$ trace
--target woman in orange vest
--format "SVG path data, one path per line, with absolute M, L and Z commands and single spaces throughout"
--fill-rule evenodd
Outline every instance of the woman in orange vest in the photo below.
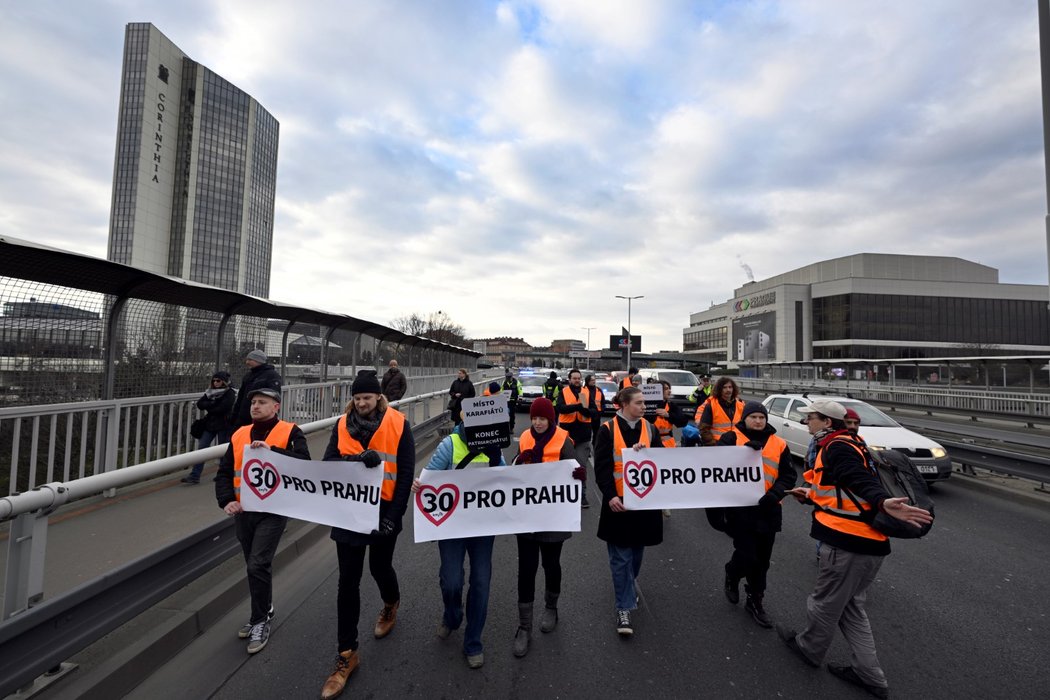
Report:
M 742 419 L 743 401 L 739 399 L 739 388 L 733 379 L 729 377 L 722 377 L 716 382 L 713 394 L 698 410 L 697 422 L 701 435 L 702 445 L 715 445 L 723 434 L 727 432 Z
M 733 555 L 725 567 L 724 591 L 729 602 L 735 605 L 739 603 L 739 580 L 746 579 L 746 609 L 760 626 L 770 628 L 773 624 L 764 610 L 764 591 L 776 534 L 782 528 L 782 513 L 781 502 L 787 492 L 795 486 L 796 473 L 787 444 L 767 422 L 768 416 L 766 409 L 761 403 L 752 401 L 745 404 L 742 420 L 720 438 L 719 444 L 729 446 L 740 445 L 761 451 L 765 492 L 756 505 L 724 509 L 725 532 L 733 538 Z
M 411 427 L 403 414 L 389 406 L 374 372 L 361 371 L 351 386 L 352 398 L 345 413 L 335 425 L 324 456 L 325 461 L 361 461 L 366 467 L 383 469 L 378 527 L 370 533 L 360 533 L 333 527 L 330 537 L 336 542 L 339 570 L 337 603 L 338 651 L 335 669 L 324 684 L 321 695 L 323 699 L 334 697 L 342 692 L 349 676 L 358 665 L 358 625 L 360 614 L 360 583 L 367 548 L 370 572 L 377 584 L 384 604 L 374 628 L 374 635 L 377 640 L 388 635 L 395 624 L 400 600 L 399 584 L 392 562 L 395 546 L 410 495 L 415 465 L 415 448 Z
M 645 547 L 662 543 L 663 519 L 660 510 L 644 510 L 628 511 L 623 504 L 624 478 L 637 479 L 642 472 L 635 470 L 624 471 L 625 462 L 630 462 L 632 451 L 645 447 L 663 448 L 655 430 L 644 417 L 645 405 L 641 390 L 636 387 L 626 387 L 617 394 L 617 402 L 621 407 L 614 417 L 603 424 L 599 432 L 595 450 L 595 481 L 602 494 L 602 506 L 597 534 L 600 539 L 606 541 L 615 596 L 616 614 L 616 631 L 622 636 L 627 637 L 633 634 L 631 611 L 637 608 L 635 581 L 640 571 Z
M 545 577 L 545 604 L 540 623 L 541 630 L 546 633 L 555 631 L 558 620 L 557 606 L 561 587 L 561 570 L 560 557 L 564 541 L 572 537 L 570 532 L 536 532 L 516 535 L 518 550 L 518 595 L 519 625 L 515 635 L 513 650 L 515 656 L 522 657 L 527 654 L 531 638 L 535 592 L 535 578 L 541 558 Z M 556 424 L 554 406 L 546 397 L 540 397 L 533 402 L 530 408 L 531 427 L 519 436 L 519 452 L 513 463 L 523 465 L 564 460 L 575 460 L 575 449 L 567 431 Z M 577 466 L 573 471 L 574 478 L 582 481 L 587 477 L 584 466 Z
M 671 384 L 665 380 L 658 380 L 663 388 L 664 405 L 659 409 L 651 420 L 659 435 L 663 446 L 670 448 L 677 447 L 673 432 L 675 427 L 682 428 L 689 422 L 689 418 L 681 410 L 678 406 L 671 401 L 672 391 Z

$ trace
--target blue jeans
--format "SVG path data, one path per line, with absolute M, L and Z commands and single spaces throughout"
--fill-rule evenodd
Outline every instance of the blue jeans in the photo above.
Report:
M 617 610 L 633 610 L 637 608 L 636 599 L 635 579 L 639 575 L 643 559 L 644 547 L 619 547 L 607 542 L 609 561 L 613 581 Z
M 228 442 L 230 438 L 228 430 L 216 433 L 206 430 L 199 439 L 197 449 L 204 449 L 210 446 L 214 440 L 217 440 L 217 444 L 222 444 Z M 198 481 L 206 463 L 202 462 L 193 466 L 189 477 Z
M 441 562 L 439 576 L 444 606 L 443 623 L 451 630 L 459 629 L 464 617 L 462 594 L 464 583 L 464 561 L 468 554 L 470 559 L 470 575 L 466 606 L 466 628 L 464 636 L 464 654 L 474 655 L 482 652 L 481 635 L 486 620 L 492 565 L 492 554 L 495 536 L 475 537 L 438 541 Z

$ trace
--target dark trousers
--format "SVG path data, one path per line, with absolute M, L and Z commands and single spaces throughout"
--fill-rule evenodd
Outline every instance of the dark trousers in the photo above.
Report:
M 251 602 L 251 614 L 250 623 L 255 624 L 265 621 L 272 602 L 272 561 L 287 522 L 287 517 L 268 513 L 244 511 L 235 515 L 235 532 L 242 549 L 246 564 L 247 577 Z
M 546 591 L 556 595 L 560 593 L 562 573 L 560 562 L 560 555 L 564 542 L 542 542 L 517 534 L 518 554 L 518 603 L 532 603 L 535 599 L 535 579 L 541 556 L 545 577 Z
M 775 540 L 775 533 L 745 532 L 739 532 L 733 538 L 734 550 L 731 560 L 726 566 L 727 573 L 736 580 L 746 579 L 749 593 L 762 594 L 766 588 L 766 577 L 770 564 L 771 555 Z
M 360 588 L 366 547 L 368 551 L 370 573 L 378 586 L 381 597 L 385 604 L 394 604 L 400 600 L 399 584 L 392 562 L 397 536 L 375 536 L 369 545 L 358 545 L 336 542 L 339 571 L 337 606 L 337 621 L 338 651 L 356 650 L 358 646 L 358 625 L 360 614 Z

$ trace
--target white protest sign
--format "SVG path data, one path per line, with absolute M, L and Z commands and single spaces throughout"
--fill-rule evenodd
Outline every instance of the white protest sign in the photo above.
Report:
M 246 447 L 244 452 L 240 493 L 240 502 L 244 510 L 271 513 L 368 534 L 378 526 L 383 467 L 367 468 L 361 462 L 301 460 L 269 450 Z
M 462 408 L 464 413 L 463 424 L 465 441 L 471 449 L 479 451 L 492 446 L 507 447 L 510 443 L 509 412 L 507 399 L 502 393 L 488 396 L 463 399 Z
M 424 470 L 418 479 L 423 483 L 413 500 L 415 542 L 419 542 L 477 536 L 525 533 L 541 531 L 581 531 L 580 501 L 582 482 L 572 478 L 571 473 L 578 464 L 574 459 L 555 462 L 501 467 L 485 467 L 454 470 Z
M 663 389 L 663 385 L 659 383 L 647 383 L 640 386 L 641 392 L 646 405 L 645 411 L 645 415 L 650 416 L 655 415 L 656 410 L 663 407 L 664 403 Z
M 624 450 L 623 497 L 624 506 L 630 510 L 747 506 L 756 504 L 765 491 L 761 452 L 744 446 L 716 446 L 666 449 Z

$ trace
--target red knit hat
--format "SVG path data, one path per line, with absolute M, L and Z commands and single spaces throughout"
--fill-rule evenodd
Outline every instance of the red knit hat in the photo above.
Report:
M 552 425 L 555 421 L 555 413 L 553 405 L 551 401 L 544 397 L 539 397 L 532 402 L 530 410 L 530 419 L 536 417 L 545 417 Z

